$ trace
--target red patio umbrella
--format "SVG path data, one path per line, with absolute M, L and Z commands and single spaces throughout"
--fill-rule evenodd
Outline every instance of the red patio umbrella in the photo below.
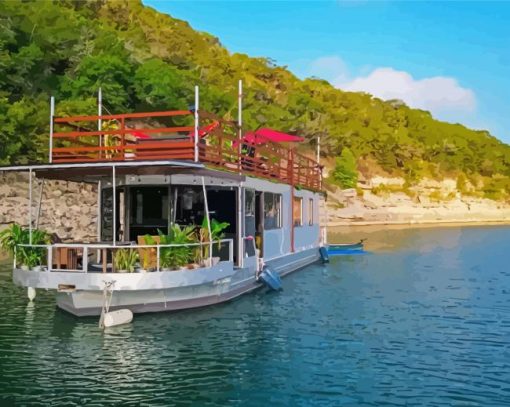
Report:
M 262 128 L 253 132 L 249 132 L 244 136 L 243 140 L 250 143 L 257 144 L 262 144 L 268 141 L 280 143 L 285 142 L 303 142 L 305 138 L 298 136 L 292 135 L 281 132 L 268 128 Z

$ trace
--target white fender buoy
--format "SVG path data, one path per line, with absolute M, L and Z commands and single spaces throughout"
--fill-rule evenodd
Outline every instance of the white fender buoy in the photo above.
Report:
M 28 287 L 27 290 L 27 295 L 30 302 L 31 302 L 35 299 L 36 295 L 36 289 L 32 287 Z
M 118 310 L 105 313 L 104 316 L 103 323 L 104 327 L 111 327 L 124 324 L 127 324 L 131 322 L 133 318 L 133 314 L 131 310 L 127 309 L 122 309 Z

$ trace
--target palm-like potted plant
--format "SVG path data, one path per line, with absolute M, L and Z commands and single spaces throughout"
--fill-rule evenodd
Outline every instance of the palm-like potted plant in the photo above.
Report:
M 117 272 L 130 273 L 135 271 L 136 264 L 138 260 L 138 252 L 133 249 L 120 249 L 115 252 L 114 258 L 114 262 L 115 268 Z
M 192 258 L 193 248 L 189 245 L 196 242 L 196 240 L 193 226 L 187 226 L 181 229 L 180 225 L 174 224 L 169 229 L 169 233 L 166 235 L 159 231 L 160 243 L 162 245 L 177 245 L 179 246 L 165 247 L 160 248 L 160 266 L 164 271 L 180 269 L 188 264 Z
M 28 245 L 30 242 L 30 233 L 28 229 L 24 228 L 18 224 L 14 223 L 8 228 L 0 232 L 0 247 L 6 251 L 12 256 L 16 258 L 16 261 L 22 269 L 31 269 L 39 270 L 44 262 L 45 248 L 21 246 L 22 245 Z M 44 245 L 49 244 L 50 240 L 49 234 L 39 229 L 34 229 L 32 232 L 32 245 Z
M 20 244 L 24 244 L 26 240 L 28 243 L 28 236 L 26 236 L 26 231 L 18 224 L 14 223 L 9 227 L 0 232 L 0 247 L 13 257 L 16 252 L 16 247 Z
M 31 256 L 31 262 L 36 264 L 29 264 L 29 267 L 37 271 L 40 271 L 44 262 L 44 258 L 46 254 L 46 249 L 41 247 L 36 247 L 32 248 L 28 248 L 28 255 Z M 50 235 L 46 232 L 39 229 L 34 229 L 32 232 L 32 245 L 46 245 L 50 243 Z
M 226 222 L 220 222 L 213 218 L 210 223 L 210 232 L 211 236 L 209 236 L 209 228 L 208 221 L 206 217 L 204 217 L 199 231 L 200 239 L 201 244 L 202 242 L 202 260 L 206 266 L 210 267 L 214 264 L 220 262 L 218 257 L 213 257 L 211 262 L 209 261 L 210 255 L 210 245 L 204 243 L 217 242 L 219 250 L 221 246 L 221 240 L 225 237 L 224 230 L 230 226 L 230 223 Z

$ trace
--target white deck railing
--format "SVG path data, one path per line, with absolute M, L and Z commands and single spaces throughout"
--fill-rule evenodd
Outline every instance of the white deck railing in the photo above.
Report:
M 87 273 L 91 264 L 89 260 L 89 255 L 96 252 L 97 260 L 96 267 L 103 267 L 103 272 L 114 272 L 113 258 L 115 251 L 123 250 L 156 249 L 156 272 L 162 271 L 161 266 L 161 249 L 169 248 L 184 247 L 196 248 L 204 246 L 210 247 L 209 249 L 218 247 L 218 244 L 222 245 L 228 242 L 228 262 L 234 262 L 234 252 L 233 239 L 223 239 L 212 242 L 193 243 L 185 244 L 165 244 L 143 245 L 126 243 L 120 242 L 116 245 L 99 243 L 60 243 L 41 245 L 20 244 L 19 247 L 36 248 L 46 249 L 46 269 L 40 271 L 49 272 L 53 271 L 72 272 L 80 272 Z M 81 257 L 81 268 L 53 268 L 54 260 L 54 250 L 58 251 L 64 249 L 75 251 L 76 263 Z M 112 258 L 112 263 L 108 271 L 108 251 L 110 251 Z M 14 268 L 18 267 L 17 257 L 15 252 L 14 259 Z M 45 264 L 41 264 L 35 267 L 43 268 Z M 208 258 L 214 257 L 211 250 Z

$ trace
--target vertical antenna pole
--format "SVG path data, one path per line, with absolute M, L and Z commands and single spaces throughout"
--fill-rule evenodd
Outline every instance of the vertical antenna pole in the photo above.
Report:
M 32 179 L 33 177 L 32 170 L 30 167 L 29 172 L 29 206 L 28 210 L 29 226 L 29 244 L 32 245 Z
M 113 219 L 112 225 L 113 237 L 113 246 L 116 246 L 116 232 L 117 234 L 116 225 L 116 218 L 117 212 L 116 203 L 116 168 L 114 164 L 112 167 L 113 189 L 112 191 L 113 195 L 112 199 L 113 203 L 112 213 Z
M 204 203 L 205 215 L 207 220 L 207 224 L 209 240 L 208 245 L 209 243 L 209 266 L 212 267 L 212 255 L 213 245 L 211 227 L 211 223 L 208 203 L 206 186 L 205 185 L 205 179 L 203 176 L 201 177 L 204 199 Z
M 239 80 L 238 91 L 238 156 L 239 174 L 241 174 L 241 169 L 242 169 L 241 165 L 242 143 L 242 105 L 243 91 L 242 80 Z
M 96 223 L 97 229 L 97 242 L 101 242 L 102 232 L 101 234 L 102 228 L 102 181 L 98 181 L 97 188 L 97 225 Z M 101 251 L 99 248 L 96 253 L 97 261 L 100 262 L 101 260 Z
M 243 87 L 242 80 L 239 80 L 238 102 L 238 117 L 239 135 L 239 139 L 243 138 L 242 137 L 242 105 L 243 91 Z
M 243 185 L 240 181 L 237 197 L 238 201 L 237 203 L 238 217 L 238 230 L 237 253 L 239 267 L 244 267 L 244 239 L 245 241 L 244 232 L 245 228 L 244 224 L 243 213 L 244 208 L 243 201 Z M 241 162 L 242 144 L 242 103 L 243 91 L 242 80 L 239 80 L 238 89 L 238 163 L 239 173 L 241 176 L 242 168 Z
M 199 87 L 195 85 L 195 101 L 194 118 L 195 122 L 194 135 L 194 161 L 197 162 L 199 161 L 198 141 L 199 115 Z
M 320 135 L 317 139 L 317 159 L 316 157 L 317 164 L 320 164 Z
M 98 117 L 99 115 L 98 122 L 98 131 L 102 131 L 102 118 L 101 120 L 102 112 L 102 91 L 101 86 L 98 90 L 98 100 L 97 98 L 98 106 Z M 103 135 L 99 135 L 99 147 L 102 147 L 104 144 Z M 103 154 L 103 153 L 100 149 L 99 154 L 100 158 Z
M 49 151 L 49 163 L 52 163 L 53 147 L 53 142 L 54 124 L 55 104 L 55 100 L 53 96 L 51 96 L 50 99 L 50 130 Z

